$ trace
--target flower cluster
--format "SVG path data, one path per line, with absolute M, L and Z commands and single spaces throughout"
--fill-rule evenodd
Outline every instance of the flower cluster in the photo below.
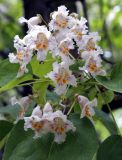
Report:
M 85 62 L 78 69 L 78 73 L 85 75 L 82 73 L 86 73 L 90 76 L 94 77 L 97 75 L 104 75 L 107 73 L 102 68 L 102 60 L 99 55 L 103 54 L 102 50 L 97 44 L 98 41 L 100 41 L 100 36 L 96 33 L 88 33 L 87 20 L 82 17 L 78 20 L 78 15 L 73 13 L 69 15 L 69 12 L 65 6 L 60 6 L 57 11 L 53 12 L 51 15 L 51 19 L 48 25 L 40 25 L 42 19 L 40 15 L 33 17 L 28 20 L 23 17 L 22 16 L 19 20 L 20 23 L 27 23 L 28 27 L 27 35 L 21 40 L 19 36 L 15 36 L 14 41 L 14 46 L 18 52 L 16 54 L 12 53 L 9 54 L 9 59 L 11 63 L 19 63 L 20 67 L 17 76 L 18 77 L 22 76 L 29 71 L 28 70 L 27 66 L 30 62 L 33 56 L 36 55 L 38 61 L 45 62 L 48 53 L 50 52 L 54 61 L 53 66 L 53 70 L 46 74 L 43 78 L 48 78 L 52 80 L 55 86 L 55 92 L 59 95 L 66 94 L 67 90 L 71 87 L 77 87 L 78 85 L 76 76 L 71 69 L 71 66 L 75 64 L 79 58 L 81 62 Z M 13 105 L 18 103 L 20 106 L 20 111 L 18 116 L 16 122 L 21 119 L 25 119 L 24 128 L 25 130 L 32 129 L 35 133 L 35 138 L 40 137 L 44 134 L 49 133 L 54 133 L 54 141 L 60 144 L 65 141 L 66 137 L 66 133 L 70 130 L 75 131 L 76 129 L 72 122 L 68 120 L 66 115 L 59 109 L 55 111 L 53 110 L 51 105 L 47 102 L 41 111 L 41 107 L 38 104 L 37 107 L 33 109 L 32 115 L 29 117 L 25 117 L 25 113 L 28 108 L 28 103 L 30 102 L 31 96 L 27 96 L 19 100 L 12 98 L 12 103 Z M 91 101 L 87 98 L 78 94 L 77 99 L 79 103 L 81 110 L 81 118 L 86 117 L 90 119 L 93 123 L 93 117 L 95 113 L 94 108 L 97 104 L 97 100 L 96 98 Z
M 28 130 L 30 127 L 35 133 L 35 137 L 33 138 L 37 138 L 40 137 L 44 134 L 49 132 L 54 134 L 55 135 L 54 140 L 56 142 L 59 144 L 65 141 L 66 137 L 66 132 L 68 132 L 70 130 L 75 131 L 76 129 L 71 121 L 68 120 L 66 115 L 63 114 L 62 111 L 58 110 L 54 112 L 53 111 L 52 106 L 47 102 L 44 107 L 42 112 L 40 109 L 40 106 L 37 106 L 33 111 L 31 116 L 29 117 L 24 117 L 25 122 L 24 127 L 25 130 Z
M 64 142 L 66 138 L 66 133 L 71 130 L 72 130 L 74 133 L 76 129 L 72 122 L 68 120 L 66 115 L 60 110 L 56 110 L 54 113 L 52 106 L 47 102 L 43 108 L 43 110 L 40 109 L 42 108 L 38 105 L 34 108 L 31 116 L 29 117 L 25 117 L 25 112 L 26 114 L 29 105 L 31 101 L 31 95 L 22 98 L 19 100 L 16 99 L 16 97 L 12 97 L 11 101 L 12 105 L 18 104 L 20 105 L 20 109 L 19 113 L 15 122 L 16 123 L 20 120 L 24 119 L 25 123 L 24 124 L 24 128 L 26 132 L 29 128 L 32 129 L 35 133 L 35 134 L 34 138 L 38 138 L 47 133 L 52 133 L 55 135 L 54 138 L 54 142 L 60 144 Z M 92 117 L 94 116 L 95 112 L 93 107 L 97 106 L 97 99 L 95 98 L 94 100 L 90 101 L 86 97 L 79 95 L 77 95 L 77 99 L 79 103 L 81 110 L 81 116 L 80 118 L 86 117 L 90 119 L 93 124 L 93 120 Z
M 49 73 L 46 77 L 50 78 L 55 83 L 56 87 L 55 92 L 60 95 L 63 93 L 65 93 L 68 85 L 76 86 L 76 78 L 72 74 L 69 69 L 70 65 L 74 64 L 77 61 L 72 54 L 72 51 L 77 48 L 77 53 L 81 59 L 85 62 L 84 66 L 79 68 L 79 70 L 89 73 L 93 76 L 100 75 L 105 75 L 106 73 L 102 68 L 100 54 L 103 54 L 101 49 L 96 42 L 100 40 L 100 36 L 96 33 L 89 33 L 86 25 L 87 21 L 86 19 L 82 17 L 79 20 L 77 14 L 69 14 L 69 12 L 65 6 L 60 6 L 57 11 L 53 12 L 51 15 L 51 20 L 48 25 L 40 25 L 42 20 L 40 15 L 30 18 L 32 19 L 27 20 L 23 17 L 19 18 L 20 23 L 27 23 L 28 27 L 28 31 L 26 36 L 22 39 L 19 38 L 19 36 L 15 36 L 14 41 L 14 46 L 17 50 L 17 54 L 11 53 L 9 55 L 9 59 L 11 63 L 19 63 L 20 67 L 18 72 L 17 77 L 19 77 L 28 72 L 27 65 L 31 60 L 34 54 L 36 53 L 38 61 L 45 61 L 48 52 L 52 53 L 52 57 L 59 61 L 53 64 L 53 71 Z

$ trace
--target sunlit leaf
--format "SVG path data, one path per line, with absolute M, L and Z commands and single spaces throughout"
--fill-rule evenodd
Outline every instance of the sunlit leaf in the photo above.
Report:
M 31 62 L 31 65 L 33 74 L 39 77 L 43 77 L 44 76 L 49 72 L 52 70 L 52 64 L 54 61 L 52 58 L 48 59 L 44 62 L 40 63 L 42 62 L 37 61 L 36 57 L 34 57 Z
M 0 92 L 2 92 L 12 89 L 12 88 L 17 86 L 19 84 L 23 82 L 25 82 L 29 80 L 32 80 L 33 79 L 32 75 L 28 74 L 19 78 L 17 78 L 11 81 L 0 88 Z
M 11 64 L 8 59 L 4 60 L 0 63 L 0 86 L 2 86 L 14 79 L 15 79 L 19 68 L 19 65 L 15 64 Z
M 95 114 L 97 119 L 101 122 L 103 123 L 103 124 L 108 130 L 111 134 L 118 134 L 118 132 L 116 126 L 114 122 L 109 116 L 109 115 L 105 113 L 99 109 L 95 108 L 95 113 L 97 114 Z
M 33 92 L 35 96 L 35 99 L 37 103 L 42 105 L 43 104 L 45 103 L 46 99 L 46 91 L 49 84 L 49 82 L 47 81 L 43 81 L 39 83 L 35 83 L 33 86 Z

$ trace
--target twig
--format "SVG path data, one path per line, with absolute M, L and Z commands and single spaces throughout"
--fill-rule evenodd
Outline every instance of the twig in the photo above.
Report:
M 70 114 L 75 104 L 75 101 L 74 101 L 69 110 L 67 114 L 68 116 Z

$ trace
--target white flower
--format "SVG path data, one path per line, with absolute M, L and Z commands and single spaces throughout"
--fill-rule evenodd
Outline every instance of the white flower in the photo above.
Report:
M 32 34 L 36 37 L 33 37 L 36 39 L 33 39 L 35 44 L 35 50 L 37 50 L 37 59 L 40 61 L 44 61 L 46 57 L 47 53 L 49 49 L 49 39 L 51 35 L 51 34 L 47 29 L 45 26 L 38 26 L 34 27 L 34 28 L 30 34 Z
M 81 67 L 78 69 L 86 71 L 92 75 L 94 77 L 97 75 L 102 75 L 102 76 L 106 75 L 105 69 L 104 71 L 102 68 L 100 67 L 102 67 L 101 63 L 102 61 L 98 54 L 96 54 L 92 53 L 90 56 L 88 52 L 88 56 L 86 51 L 86 55 L 84 55 L 85 58 L 83 59 L 86 59 L 85 66 L 83 67 Z
M 90 51 L 88 52 L 92 51 L 97 50 L 101 53 L 98 54 L 102 54 L 102 51 L 98 45 L 97 47 L 97 43 L 96 45 L 97 41 L 101 41 L 99 40 L 101 39 L 97 32 L 93 32 L 91 33 L 87 34 L 89 35 L 85 35 L 82 37 L 82 41 L 77 42 L 77 44 L 79 48 L 79 52 L 82 51 Z
M 66 132 L 67 132 L 71 130 L 74 132 L 76 129 L 71 121 L 68 120 L 66 115 L 63 114 L 62 111 L 58 110 L 52 114 L 51 119 L 52 124 L 51 125 L 51 132 L 55 134 L 54 141 L 59 144 L 60 144 L 64 142 L 66 138 Z
M 78 101 L 80 105 L 82 111 L 81 114 L 81 118 L 86 117 L 90 119 L 92 122 L 92 117 L 94 116 L 95 112 L 93 107 L 96 107 L 97 105 L 97 99 L 95 98 L 94 100 L 90 101 L 89 102 L 88 98 L 80 95 L 78 97 Z
M 51 36 L 49 40 L 49 49 L 51 52 L 53 57 L 55 57 L 57 55 L 58 51 L 58 43 L 55 37 L 53 36 Z
M 49 73 L 48 73 L 46 77 L 49 77 L 53 82 L 54 80 L 55 86 L 56 84 L 55 92 L 59 95 L 64 94 L 66 92 L 68 84 L 69 85 L 75 86 L 77 85 L 75 76 L 73 75 L 72 74 L 72 73 L 69 69 L 69 68 L 65 62 L 63 62 L 59 64 L 56 62 L 53 64 L 53 71 L 52 71 Z
M 52 116 L 53 111 L 52 107 L 49 102 L 47 102 L 44 107 L 43 112 L 43 118 L 47 118 L 49 121 L 51 114 Z
M 72 24 L 71 18 L 72 17 L 68 16 L 69 11 L 66 10 L 68 9 L 64 6 L 60 6 L 59 8 L 58 6 L 58 11 L 53 12 L 51 16 L 52 16 L 52 20 L 50 21 L 49 26 L 50 31 L 54 31 L 58 30 L 62 31 L 60 30 L 65 30 L 69 28 L 71 28 Z
M 19 63 L 20 66 L 17 77 L 19 77 L 23 75 L 23 74 L 28 72 L 28 68 L 27 70 L 26 66 L 31 60 L 33 53 L 32 55 L 32 50 L 30 48 L 26 46 L 25 41 L 19 38 L 19 36 L 15 36 L 14 41 L 14 47 L 16 48 L 17 52 L 16 56 L 14 53 L 9 53 L 8 58 L 9 56 L 9 61 L 12 63 Z
M 102 55 L 102 51 L 100 47 L 99 49 L 95 50 L 87 51 L 83 51 L 81 55 L 82 59 L 86 61 L 91 57 L 94 56 L 92 57 L 96 56 L 94 57 L 99 57 L 100 52 Z
M 70 50 L 74 49 L 74 47 L 72 39 L 67 38 L 63 40 L 62 40 L 59 45 L 58 48 L 58 50 L 57 55 L 61 57 L 63 59 L 61 60 L 68 64 L 70 65 L 74 63 L 74 61 L 73 57 L 70 52 Z
M 56 52 L 57 44 L 55 38 L 52 36 L 50 30 L 49 32 L 46 26 L 34 26 L 33 28 L 25 38 L 26 43 L 27 43 L 34 48 L 32 49 L 37 51 L 37 60 L 42 61 L 44 61 L 46 58 L 46 54 L 47 56 L 48 51 Z
M 26 112 L 31 101 L 31 96 L 27 96 L 22 98 L 18 100 L 17 101 L 16 97 L 12 97 L 11 100 L 11 104 L 13 105 L 18 104 L 20 107 L 19 113 L 15 122 L 16 124 L 19 120 L 23 119 Z
M 40 118 L 42 118 L 42 112 L 39 105 L 37 105 L 34 109 L 32 113 L 32 116 L 36 116 Z
M 51 105 L 47 102 L 44 107 L 43 112 L 41 111 L 40 106 L 38 106 L 35 108 L 34 109 L 31 116 L 29 117 L 24 117 L 25 122 L 24 127 L 24 128 L 26 132 L 29 128 L 33 130 L 34 130 L 35 134 L 34 138 L 36 138 L 40 137 L 44 134 L 49 132 L 51 128 L 50 129 L 51 125 L 51 121 L 50 123 L 49 118 L 50 118 L 52 113 L 52 109 Z
M 68 132 L 70 130 L 75 131 L 76 129 L 71 121 L 68 120 L 66 115 L 63 114 L 60 110 L 53 112 L 52 106 L 47 102 L 44 107 L 43 112 L 40 110 L 40 106 L 37 106 L 33 111 L 31 116 L 29 117 L 24 117 L 25 122 L 24 127 L 24 128 L 26 132 L 29 128 L 33 130 L 34 130 L 35 134 L 34 138 L 36 138 L 40 137 L 44 134 L 49 133 L 54 133 L 55 135 L 54 141 L 58 143 L 59 144 L 65 141 L 66 137 L 66 132 Z
M 15 48 L 19 48 L 19 49 L 24 47 L 25 45 L 25 43 L 23 39 L 20 39 L 20 38 L 17 34 L 14 38 L 14 46 Z
M 38 106 L 35 108 L 34 109 L 31 116 L 29 117 L 24 117 L 24 122 L 25 120 L 24 127 L 25 132 L 26 131 L 30 128 L 34 130 L 36 130 L 38 128 L 39 130 L 39 126 L 41 128 L 42 127 L 41 124 L 38 123 L 42 117 L 42 111 L 40 110 L 40 106 Z
M 71 28 L 69 32 L 68 37 L 70 37 L 76 41 L 77 42 L 78 42 L 82 39 L 83 35 L 86 35 L 88 31 L 87 29 L 88 27 L 86 25 L 87 20 L 84 18 L 82 16 L 80 20 L 76 18 L 74 20 L 74 24 L 72 28 Z
M 37 16 L 33 17 L 28 20 L 23 17 L 20 17 L 19 20 L 20 23 L 27 23 L 28 25 L 29 30 L 30 30 L 36 25 L 40 24 L 42 21 L 41 15 L 37 14 Z

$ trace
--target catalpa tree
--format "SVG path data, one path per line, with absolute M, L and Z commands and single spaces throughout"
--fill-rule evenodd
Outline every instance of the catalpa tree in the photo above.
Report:
M 121 134 L 108 103 L 112 101 L 114 97 L 114 91 L 118 92 L 122 92 L 122 62 L 116 64 L 112 70 L 111 74 L 107 72 L 102 64 L 101 56 L 103 52 L 101 48 L 98 44 L 100 37 L 97 32 L 88 32 L 87 21 L 84 17 L 77 18 L 79 16 L 75 13 L 70 14 L 65 6 L 60 6 L 57 11 L 52 12 L 49 24 L 46 23 L 40 15 L 33 17 L 28 20 L 23 17 L 19 19 L 19 23 L 26 23 L 28 26 L 28 31 L 24 38 L 20 38 L 17 34 L 14 38 L 14 48 L 16 49 L 15 53 L 9 53 L 8 59 L 1 61 L 0 76 L 0 92 L 2 93 L 15 87 L 28 86 L 32 88 L 32 94 L 26 96 L 21 98 L 12 97 L 10 106 L 0 109 L 0 113 L 8 113 L 10 117 L 5 120 L 0 122 L 0 132 L 1 148 L 5 145 L 3 160 L 87 160 L 118 160 L 122 159 L 122 141 Z M 110 133 L 110 136 L 102 143 L 96 128 L 96 122 L 100 120 Z M 101 109 L 103 105 L 107 106 L 111 114 L 111 117 L 102 111 Z M 41 25 L 42 21 L 44 21 L 46 25 Z

